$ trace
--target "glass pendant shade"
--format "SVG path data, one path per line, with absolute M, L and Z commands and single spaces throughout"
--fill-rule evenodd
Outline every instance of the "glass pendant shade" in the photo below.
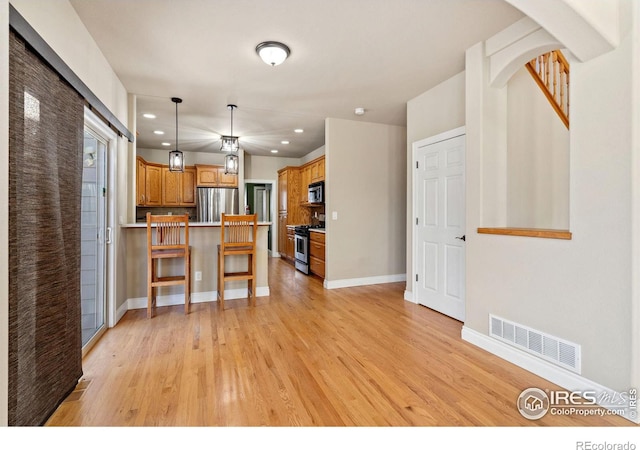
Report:
M 256 48 L 256 51 L 260 57 L 265 63 L 269 65 L 274 66 L 278 65 L 282 63 L 286 60 L 290 53 L 290 49 L 285 45 L 281 43 L 272 41 L 268 41 L 259 44 Z
M 184 157 L 182 152 L 176 149 L 177 150 L 169 152 L 169 170 L 172 172 L 184 172 Z
M 225 156 L 225 161 L 224 165 L 225 169 L 225 174 L 238 174 L 239 159 L 237 155 L 233 154 L 229 154 Z
M 222 136 L 221 138 L 222 142 L 221 151 L 226 152 L 237 152 L 239 148 L 239 146 L 238 137 L 232 136 Z

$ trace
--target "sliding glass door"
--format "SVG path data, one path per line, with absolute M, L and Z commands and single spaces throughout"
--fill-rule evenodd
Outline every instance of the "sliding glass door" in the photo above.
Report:
M 106 246 L 110 237 L 110 231 L 107 227 L 106 209 L 107 199 L 106 173 L 107 163 L 107 141 L 96 132 L 85 126 L 84 139 L 82 185 L 81 228 L 81 296 L 82 342 L 83 348 L 95 341 L 105 329 L 106 306 Z

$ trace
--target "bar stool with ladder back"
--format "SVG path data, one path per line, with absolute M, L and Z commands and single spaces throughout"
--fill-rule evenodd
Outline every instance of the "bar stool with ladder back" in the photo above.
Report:
M 249 302 L 251 306 L 255 306 L 256 286 L 256 250 L 257 228 L 257 214 L 245 215 L 227 215 L 223 213 L 221 216 L 221 242 L 218 246 L 218 260 L 217 295 L 220 308 L 224 311 L 224 300 L 225 282 L 241 280 L 247 280 L 247 285 Z M 225 257 L 232 256 L 240 256 L 247 255 L 247 272 L 227 272 L 225 268 Z
M 185 305 L 184 309 L 185 315 L 189 313 L 190 302 L 191 268 L 189 240 L 189 215 L 152 215 L 147 212 L 147 288 L 148 294 L 147 317 L 152 319 L 156 302 L 156 293 L 158 287 L 177 285 L 184 285 Z M 159 276 L 157 264 L 159 260 L 168 261 L 172 259 L 182 259 L 184 264 L 183 274 L 171 276 Z

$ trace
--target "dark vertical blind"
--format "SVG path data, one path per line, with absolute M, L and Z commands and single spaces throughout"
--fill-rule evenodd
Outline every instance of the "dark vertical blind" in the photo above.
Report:
M 10 32 L 9 216 L 9 424 L 19 426 L 42 425 L 77 383 L 82 374 L 80 295 L 80 222 L 84 99 L 30 49 L 20 37 Z

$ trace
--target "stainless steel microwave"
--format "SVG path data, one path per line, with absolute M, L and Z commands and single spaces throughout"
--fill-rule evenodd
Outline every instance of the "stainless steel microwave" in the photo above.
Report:
M 308 186 L 308 202 L 311 203 L 320 204 L 324 203 L 324 181 L 313 183 Z

